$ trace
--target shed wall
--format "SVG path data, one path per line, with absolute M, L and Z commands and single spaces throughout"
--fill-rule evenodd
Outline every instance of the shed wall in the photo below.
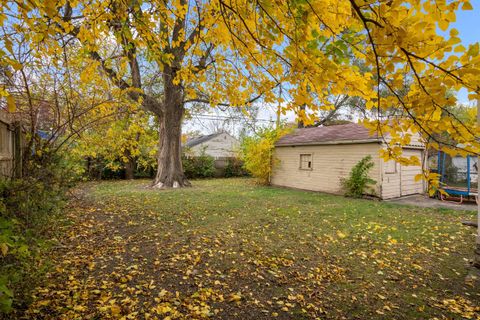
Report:
M 375 188 L 375 195 L 381 196 L 381 191 L 380 184 L 382 175 L 381 172 L 381 160 L 378 156 L 379 148 L 382 146 L 378 143 L 366 143 L 362 144 L 319 145 L 313 146 L 284 146 L 275 148 L 274 157 L 280 161 L 274 168 L 271 181 L 273 185 L 333 193 L 343 193 L 340 182 L 341 177 L 347 177 L 353 166 L 365 156 L 371 155 L 375 164 L 370 173 L 371 178 L 377 181 Z M 312 154 L 312 170 L 307 170 L 300 169 L 300 154 Z
M 395 172 L 388 172 L 387 165 L 383 162 L 382 195 L 382 199 L 389 199 L 414 194 L 425 193 L 425 183 L 423 180 L 415 181 L 415 175 L 422 173 L 423 170 L 421 165 L 409 166 L 403 166 L 398 163 L 395 163 Z M 404 149 L 402 155 L 406 157 L 415 156 L 419 158 L 420 162 L 424 161 L 423 156 L 424 150 L 418 149 Z

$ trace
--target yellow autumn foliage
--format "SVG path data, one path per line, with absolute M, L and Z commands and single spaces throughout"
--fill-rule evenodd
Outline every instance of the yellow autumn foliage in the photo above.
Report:
M 198 102 L 213 106 L 248 107 L 252 101 L 261 102 L 263 106 L 281 104 L 281 114 L 294 110 L 306 125 L 315 123 L 321 111 L 332 109 L 332 96 L 341 94 L 360 99 L 372 113 L 366 124 L 379 129 L 382 134 L 394 137 L 391 150 L 383 156 L 413 163 L 412 159 L 401 159 L 401 146 L 409 143 L 412 134 L 418 134 L 425 140 L 430 139 L 430 146 L 447 152 L 462 146 L 463 152 L 473 154 L 480 152 L 480 129 L 477 125 L 458 118 L 448 108 L 457 104 L 457 98 L 449 92 L 466 91 L 470 100 L 480 99 L 480 44 L 463 44 L 459 31 L 452 27 L 459 10 L 473 10 L 470 0 L 447 1 L 413 0 L 368 2 L 363 0 L 337 0 L 281 1 L 265 0 L 241 2 L 229 0 L 189 1 L 142 0 L 136 1 L 64 0 L 54 1 L 0 0 L 0 26 L 6 31 L 0 36 L 5 45 L 0 51 L 1 63 L 15 70 L 31 67 L 12 56 L 17 44 L 14 35 L 21 35 L 21 41 L 28 44 L 39 58 L 57 61 L 65 47 L 64 38 L 80 53 L 74 58 L 87 64 L 80 79 L 104 88 L 108 83 L 163 120 L 163 102 L 174 100 L 161 97 L 161 90 L 150 90 L 158 84 L 151 80 L 163 79 L 157 86 L 173 88 L 177 110 L 183 111 L 192 103 Z M 382 111 L 395 111 L 396 123 L 380 121 Z M 286 99 L 273 93 L 280 83 L 285 89 Z M 444 143 L 436 138 L 446 133 L 450 134 L 452 143 Z M 181 124 L 168 120 L 167 125 L 176 128 Z M 134 72 L 135 66 L 141 69 L 138 75 Z M 298 109 L 305 104 L 306 110 Z M 401 136 L 397 132 L 408 132 Z
M 266 128 L 261 129 L 253 136 L 244 138 L 241 147 L 241 158 L 244 163 L 244 167 L 252 176 L 256 178 L 259 183 L 264 184 L 270 184 L 270 178 L 273 168 L 277 165 L 279 160 L 274 157 L 274 146 L 277 140 L 291 131 L 291 128 L 281 128 L 276 129 Z

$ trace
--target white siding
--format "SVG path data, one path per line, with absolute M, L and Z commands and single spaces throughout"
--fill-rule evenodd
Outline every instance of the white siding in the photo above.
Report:
M 320 191 L 331 193 L 343 193 L 340 182 L 341 177 L 347 177 L 350 172 L 352 167 L 365 156 L 371 155 L 375 164 L 370 172 L 370 176 L 377 181 L 374 193 L 380 196 L 380 187 L 381 177 L 379 151 L 381 145 L 378 143 L 367 143 L 363 144 L 351 144 L 329 145 L 307 146 L 290 146 L 276 147 L 274 156 L 278 163 L 274 167 L 271 181 L 273 185 L 290 187 L 309 190 Z M 312 154 L 312 170 L 300 170 L 300 154 Z
M 194 155 L 200 155 L 203 149 L 205 153 L 215 158 L 224 157 L 234 157 L 235 153 L 239 146 L 238 140 L 226 133 L 222 133 L 209 140 L 195 146 L 190 149 Z
M 411 133 L 413 132 L 409 131 L 411 141 L 410 142 L 408 145 L 408 147 L 413 148 L 423 148 L 425 144 L 424 145 L 423 139 L 420 134 L 416 133 Z M 386 134 L 383 138 L 385 142 L 389 142 L 391 141 L 391 137 L 390 134 Z M 400 133 L 399 135 L 403 137 L 407 135 L 407 133 Z
M 401 166 L 401 196 L 409 195 L 414 194 L 423 193 L 423 186 L 424 182 L 421 179 L 415 182 L 415 176 L 422 173 L 422 165 L 416 165 L 414 166 Z M 423 150 L 404 150 L 403 155 L 407 157 L 414 156 L 418 157 L 421 163 L 422 161 Z
M 425 190 L 425 184 L 423 180 L 415 181 L 415 176 L 422 173 L 422 165 L 407 166 L 403 166 L 397 163 L 396 164 L 396 173 L 387 173 L 388 165 L 381 160 L 383 168 L 382 191 L 382 198 L 387 199 L 399 197 L 414 194 L 423 193 Z M 406 157 L 415 156 L 419 158 L 420 162 L 422 162 L 423 150 L 417 149 L 404 149 L 403 154 Z
M 387 171 L 387 164 L 381 158 L 380 161 L 383 167 L 382 188 L 382 198 L 385 199 L 400 197 L 401 196 L 400 183 L 400 175 L 401 165 L 395 162 L 394 161 L 395 168 L 395 172 Z

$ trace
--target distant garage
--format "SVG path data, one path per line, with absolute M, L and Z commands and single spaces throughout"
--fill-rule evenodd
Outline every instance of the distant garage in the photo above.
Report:
M 387 199 L 416 194 L 424 193 L 426 188 L 423 180 L 415 181 L 415 175 L 422 173 L 422 165 L 404 166 L 392 160 L 385 163 L 379 156 L 379 151 L 386 146 L 382 137 L 370 134 L 369 130 L 358 124 L 350 123 L 348 124 L 298 129 L 294 132 L 281 138 L 275 145 L 275 158 L 279 160 L 272 173 L 271 181 L 272 185 L 332 193 L 342 193 L 340 179 L 348 176 L 353 166 L 366 156 L 371 155 L 375 165 L 370 172 L 370 177 L 377 182 L 372 194 L 382 199 Z M 417 140 L 404 147 L 403 151 L 405 156 L 416 156 L 422 161 L 425 150 L 424 144 Z

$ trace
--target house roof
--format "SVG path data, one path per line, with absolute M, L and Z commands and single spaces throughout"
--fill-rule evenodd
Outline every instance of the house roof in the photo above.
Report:
M 188 140 L 185 144 L 186 147 L 190 148 L 205 142 L 218 136 L 222 134 L 224 132 L 220 132 L 212 134 L 201 136 Z
M 361 143 L 378 142 L 381 140 L 377 134 L 370 134 L 370 130 L 359 124 L 353 123 L 349 123 L 347 124 L 337 125 L 317 127 L 297 129 L 292 133 L 284 136 L 277 141 L 276 146 L 310 145 L 323 144 Z

